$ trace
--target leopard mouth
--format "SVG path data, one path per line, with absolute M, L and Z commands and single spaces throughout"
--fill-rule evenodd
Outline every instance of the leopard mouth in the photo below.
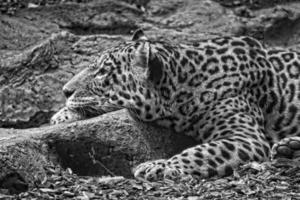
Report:
M 122 109 L 122 108 L 117 106 L 108 104 L 107 101 L 103 101 L 105 102 L 99 100 L 95 101 L 96 100 L 92 101 L 76 101 L 78 102 L 71 101 L 67 101 L 67 106 L 70 110 L 75 112 L 79 114 L 85 118 L 90 118 L 94 117 L 99 116 L 106 113 Z
M 103 109 L 99 108 L 91 107 L 92 106 L 88 106 L 84 107 L 80 107 L 74 108 L 74 111 L 78 113 L 86 118 L 90 118 L 102 115 L 102 114 L 106 113 Z

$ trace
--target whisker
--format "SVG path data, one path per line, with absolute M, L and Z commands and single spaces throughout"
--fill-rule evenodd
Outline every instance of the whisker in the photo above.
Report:
M 131 112 L 135 114 L 135 116 L 134 116 L 136 120 L 139 120 L 137 121 L 142 122 L 141 118 L 139 116 L 136 111 L 136 109 L 134 109 L 134 107 L 130 105 L 127 109 L 130 111 L 128 112 Z
M 123 108 L 119 106 L 109 105 L 111 106 L 104 105 L 100 107 L 109 108 L 117 109 L 121 109 Z
M 76 103 L 74 107 L 70 109 L 75 111 L 86 118 L 88 118 L 103 115 L 101 114 L 107 113 L 118 110 L 125 108 L 117 105 L 110 104 L 106 105 L 101 105 L 99 101 L 91 101 L 93 102 L 88 102 L 88 104 L 80 103 Z
M 81 115 L 86 116 L 87 115 L 85 109 L 81 106 L 77 107 L 79 108 L 79 111 Z

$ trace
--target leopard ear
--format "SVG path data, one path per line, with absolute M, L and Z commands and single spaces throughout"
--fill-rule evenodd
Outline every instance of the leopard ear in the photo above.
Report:
M 142 29 L 138 29 L 133 33 L 132 37 L 132 41 L 143 40 L 148 40 L 148 39 L 145 35 Z
M 161 59 L 155 53 L 151 52 L 150 42 L 145 42 L 144 43 L 140 45 L 136 51 L 135 60 L 135 66 L 138 66 L 143 68 L 146 69 L 145 75 L 146 79 L 156 84 L 160 81 L 163 75 L 163 63 Z

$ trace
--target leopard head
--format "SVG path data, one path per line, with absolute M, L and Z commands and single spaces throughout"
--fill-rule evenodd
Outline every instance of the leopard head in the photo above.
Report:
M 160 116 L 165 112 L 161 107 L 162 100 L 157 89 L 160 86 L 163 75 L 163 60 L 151 50 L 151 42 L 146 38 L 141 30 L 137 30 L 133 36 L 130 42 L 123 43 L 118 46 L 103 52 L 100 58 L 94 63 L 82 71 L 65 84 L 63 88 L 63 92 L 67 98 L 66 105 L 68 109 L 79 113 L 87 118 L 100 115 L 105 113 L 124 108 L 128 109 L 130 113 L 141 119 L 151 121 Z

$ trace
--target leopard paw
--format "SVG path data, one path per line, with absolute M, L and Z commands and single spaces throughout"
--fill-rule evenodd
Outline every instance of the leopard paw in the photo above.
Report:
M 284 158 L 295 159 L 300 160 L 300 137 L 294 136 L 296 137 L 293 137 L 285 138 L 277 143 L 272 147 L 271 156 L 271 157 L 273 160 L 277 158 Z
M 70 110 L 66 107 L 64 107 L 51 117 L 50 124 L 55 125 L 53 124 L 58 124 L 67 122 L 71 122 L 83 119 L 83 115 L 82 117 L 80 114 Z
M 150 161 L 141 164 L 137 166 L 134 170 L 134 177 L 144 179 L 150 181 L 156 181 L 160 180 L 169 179 L 173 180 L 182 176 L 183 176 L 183 172 L 182 171 L 171 164 L 166 161 L 168 160 L 161 159 L 160 160 Z

